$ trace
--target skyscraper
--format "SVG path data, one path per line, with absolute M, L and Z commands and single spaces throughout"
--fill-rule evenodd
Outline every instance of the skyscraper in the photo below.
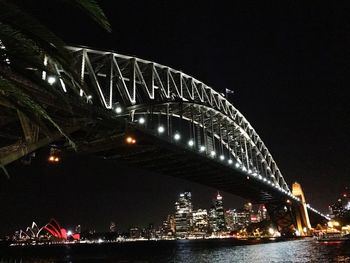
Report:
M 218 231 L 217 222 L 217 218 L 216 213 L 215 206 L 212 206 L 209 210 L 209 228 L 210 232 L 216 232 Z
M 217 228 L 219 231 L 223 231 L 226 230 L 225 221 L 225 217 L 223 205 L 223 197 L 218 193 L 215 200 L 214 201 L 215 210 L 216 216 L 216 224 Z
M 183 192 L 185 193 L 180 193 L 179 197 L 176 203 L 175 204 L 175 218 L 176 232 L 176 236 L 180 237 L 184 237 L 191 231 L 192 225 L 192 209 L 191 192 Z
M 265 206 L 266 205 L 260 204 L 258 208 L 258 214 L 261 222 L 262 221 L 268 219 L 268 215 L 267 210 Z
M 206 209 L 199 209 L 194 211 L 193 212 L 193 230 L 194 234 L 203 234 L 207 233 L 208 229 L 208 214 Z

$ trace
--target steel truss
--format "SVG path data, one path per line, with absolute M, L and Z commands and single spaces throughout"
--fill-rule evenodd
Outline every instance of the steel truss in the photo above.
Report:
M 76 62 L 75 66 L 80 73 L 81 81 L 94 89 L 88 91 L 79 90 L 79 95 L 85 98 L 87 102 L 101 106 L 107 109 L 114 110 L 118 107 L 123 107 L 123 116 L 130 117 L 130 121 L 137 121 L 137 116 L 144 116 L 147 120 L 147 128 L 154 128 L 155 123 L 166 125 L 167 135 L 172 136 L 175 130 L 179 130 L 196 143 L 196 147 L 204 146 L 206 153 L 210 154 L 209 150 L 233 160 L 245 171 L 263 177 L 290 194 L 290 190 L 270 152 L 252 126 L 240 112 L 221 94 L 195 78 L 182 72 L 157 63 L 108 51 L 101 51 L 80 47 L 67 47 L 72 53 Z M 57 75 L 60 79 L 55 85 L 60 86 L 64 92 L 77 94 L 77 92 L 67 88 L 73 85 L 66 85 L 60 77 L 64 72 L 56 66 Z

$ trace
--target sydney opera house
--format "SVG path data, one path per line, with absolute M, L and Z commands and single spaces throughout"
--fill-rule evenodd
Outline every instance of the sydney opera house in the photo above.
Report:
M 66 229 L 61 227 L 55 219 L 51 219 L 47 224 L 40 228 L 39 228 L 34 221 L 31 226 L 27 227 L 25 231 L 21 230 L 16 232 L 14 239 L 17 241 L 69 241 L 80 240 L 80 233 L 72 233 L 71 231 L 67 231 Z

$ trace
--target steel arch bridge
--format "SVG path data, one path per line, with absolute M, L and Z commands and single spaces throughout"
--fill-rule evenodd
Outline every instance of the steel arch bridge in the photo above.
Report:
M 124 121 L 124 132 L 122 137 L 118 136 L 117 145 L 121 145 L 125 134 L 135 134 L 138 140 L 149 146 L 136 150 L 129 146 L 118 149 L 116 145 L 107 142 L 93 144 L 86 152 L 99 152 L 107 158 L 120 159 L 178 177 L 187 172 L 179 172 L 179 164 L 189 173 L 195 173 L 195 169 L 204 174 L 211 170 L 211 177 L 223 173 L 221 184 L 210 181 L 205 182 L 204 177 L 181 177 L 205 184 L 261 202 L 270 203 L 291 200 L 293 204 L 305 205 L 311 213 L 326 218 L 292 193 L 271 154 L 248 120 L 221 94 L 195 78 L 182 72 L 157 63 L 108 51 L 101 51 L 83 47 L 67 47 L 73 54 L 76 68 L 81 80 L 89 89 L 80 90 L 74 82 L 68 83 L 66 73 L 46 58 L 43 64 L 54 69 L 55 75 L 50 77 L 48 72 L 42 72 L 43 80 L 51 81 L 53 86 L 70 97 L 75 97 L 88 106 L 104 110 L 112 123 Z M 235 180 L 239 180 L 234 185 L 245 189 L 224 188 L 224 184 L 230 184 Z M 192 164 L 183 164 L 190 161 L 199 163 L 204 169 L 193 168 Z M 157 144 L 168 150 L 164 151 L 155 150 Z M 103 135 L 93 140 L 101 142 Z M 84 152 L 84 144 L 79 148 Z M 287 206 L 282 205 L 282 211 Z
M 186 74 L 163 65 L 133 57 L 107 52 L 70 47 L 68 48 L 81 56 L 82 80 L 87 78 L 96 89 L 93 99 L 91 94 L 84 94 L 88 97 L 91 96 L 91 102 L 100 104 L 107 109 L 115 109 L 120 105 L 131 115 L 134 122 L 136 115 L 145 115 L 151 112 L 155 115 L 165 115 L 171 118 L 178 118 L 189 121 L 192 125 L 188 140 L 193 140 L 193 147 L 199 147 L 204 146 L 207 154 L 220 156 L 227 160 L 233 160 L 242 170 L 260 178 L 286 193 L 291 192 L 272 156 L 259 136 L 247 120 L 223 95 L 196 79 Z M 166 128 L 169 132 L 171 125 L 167 119 Z

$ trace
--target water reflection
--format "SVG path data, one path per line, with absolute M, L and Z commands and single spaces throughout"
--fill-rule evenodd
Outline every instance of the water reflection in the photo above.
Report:
M 6 252 L 13 254 L 0 257 L 0 263 L 45 263 L 104 262 L 133 262 L 137 263 L 146 262 L 189 262 L 187 263 L 210 262 L 296 262 L 300 263 L 305 262 L 350 262 L 350 242 L 336 243 L 331 244 L 321 243 L 311 240 L 305 240 L 278 242 L 252 245 L 241 245 L 231 241 L 224 240 L 222 241 L 173 241 L 143 242 L 136 242 L 121 244 L 104 244 L 85 246 L 62 247 L 33 249 L 29 249 L 13 252 Z

